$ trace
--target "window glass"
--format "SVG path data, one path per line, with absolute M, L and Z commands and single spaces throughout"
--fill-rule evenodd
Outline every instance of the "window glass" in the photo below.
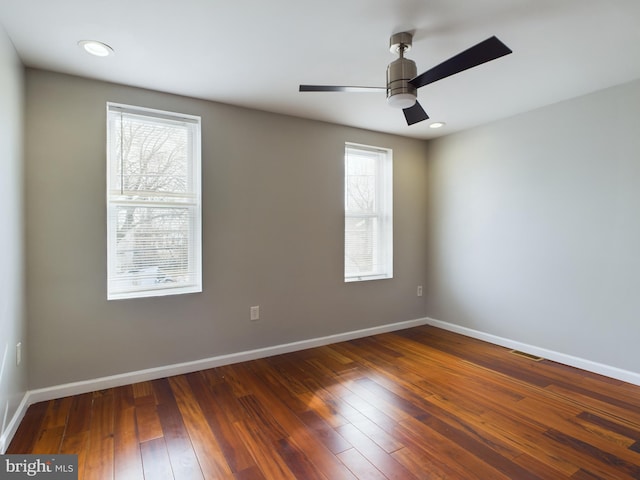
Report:
M 108 163 L 107 187 L 108 233 L 108 299 L 142 297 L 197 292 L 201 291 L 201 225 L 200 182 L 200 117 L 190 116 L 109 103 L 107 107 Z
M 393 278 L 393 267 L 392 174 L 392 150 L 347 143 L 345 147 L 345 277 L 345 281 L 355 281 Z

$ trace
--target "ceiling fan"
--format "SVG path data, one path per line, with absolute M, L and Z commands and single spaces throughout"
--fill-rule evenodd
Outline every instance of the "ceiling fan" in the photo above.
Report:
M 399 58 L 389 64 L 387 68 L 387 87 L 347 86 L 317 85 L 300 85 L 299 92 L 373 92 L 386 90 L 388 104 L 393 107 L 403 109 L 408 126 L 430 118 L 417 100 L 417 89 L 421 87 L 506 55 L 513 52 L 495 36 L 489 38 L 450 58 L 418 76 L 415 61 L 403 57 L 411 49 L 413 35 L 409 32 L 399 32 L 390 37 L 390 52 L 399 54 Z

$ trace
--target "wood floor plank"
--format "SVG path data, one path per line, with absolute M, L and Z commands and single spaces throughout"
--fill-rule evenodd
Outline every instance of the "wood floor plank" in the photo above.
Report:
M 142 458 L 145 480 L 172 480 L 174 477 L 166 446 L 163 438 L 157 438 L 141 443 L 140 447 Z
M 386 419 L 390 418 L 379 412 L 373 413 L 371 408 L 367 405 L 355 404 L 354 397 L 348 397 L 347 401 L 362 414 L 361 418 L 350 423 L 386 452 L 391 453 L 398 450 L 404 446 L 401 442 L 393 437 L 388 431 L 392 431 L 392 426 L 396 423 Z
M 579 420 L 578 415 L 572 416 L 563 414 L 560 408 L 553 409 L 548 405 L 544 405 L 539 402 L 534 402 L 529 399 L 526 399 L 519 403 L 523 410 L 528 410 L 532 416 L 535 411 L 545 422 L 551 429 L 560 430 L 565 434 L 569 435 L 579 441 L 586 442 L 602 451 L 619 450 L 618 456 L 623 460 L 634 462 L 638 456 L 627 448 L 632 444 L 631 440 L 624 443 L 620 438 L 615 436 L 613 432 L 608 433 L 602 430 L 597 430 L 593 428 L 583 428 L 583 424 Z M 617 448 L 618 446 L 626 447 L 621 449 Z
M 298 415 L 303 415 L 309 411 L 313 411 L 323 419 L 328 424 L 334 428 L 350 423 L 344 415 L 347 406 L 338 396 L 331 394 L 330 387 L 319 387 L 314 391 L 305 396 L 305 403 L 306 409 Z
M 355 448 L 351 448 L 338 454 L 338 457 L 357 478 L 371 480 L 384 480 L 388 477 L 384 475 Z
M 425 413 L 414 404 L 408 402 L 396 395 L 380 395 L 367 388 L 371 380 L 367 377 L 361 377 L 345 384 L 346 390 L 351 393 L 343 393 L 341 397 L 361 414 L 375 422 L 383 428 L 387 425 L 396 423 L 410 417 Z M 359 420 L 350 417 L 352 423 Z
M 312 431 L 313 435 L 335 455 L 352 448 L 351 444 L 338 434 L 336 430 L 321 417 L 318 413 L 313 410 L 310 410 L 299 415 L 299 417 L 306 426 L 308 428 Z
M 232 478 L 232 472 L 222 453 L 221 449 L 207 422 L 191 389 L 186 378 L 182 376 L 178 376 L 168 379 L 186 428 L 191 439 L 192 444 L 203 474 L 205 478 Z
M 616 401 L 610 403 L 605 399 L 580 392 L 557 385 L 550 385 L 547 390 L 561 396 L 566 399 L 571 399 L 572 403 L 580 405 L 586 410 L 594 412 L 606 414 L 611 418 L 617 418 L 640 429 L 640 409 L 637 404 L 632 404 L 625 402 L 621 405 Z
M 304 452 L 303 448 L 299 447 L 291 437 L 279 439 L 276 443 L 276 450 L 278 454 L 284 461 L 295 478 L 309 480 L 331 480 L 322 474 L 309 459 Z
M 489 444 L 484 438 L 482 442 L 476 438 L 475 431 L 471 435 L 469 426 L 465 429 L 452 427 L 450 423 L 443 420 L 436 415 L 431 415 L 423 421 L 428 426 L 455 443 L 477 458 L 482 460 L 483 463 L 494 468 L 498 472 L 504 474 L 509 478 L 516 478 L 520 480 L 540 480 L 540 477 L 536 474 L 527 470 L 500 453 L 501 447 L 497 447 L 493 444 Z M 495 478 L 497 474 L 488 472 L 485 478 Z
M 201 470 L 190 439 L 168 380 L 164 378 L 152 381 L 155 396 L 158 402 L 157 410 L 173 473 L 176 480 L 199 480 L 204 478 Z
M 305 378 L 301 380 L 307 389 L 296 394 L 286 388 L 286 383 L 270 367 L 268 360 L 252 362 L 248 366 L 254 375 L 259 376 L 262 382 L 279 392 L 278 397 L 289 409 L 299 415 L 303 415 L 311 409 L 322 417 L 327 423 L 334 427 L 346 424 L 348 420 L 337 411 L 336 406 L 341 403 L 339 398 L 332 395 L 325 387 L 335 385 L 335 377 L 328 375 L 326 369 L 318 368 L 315 357 L 306 360 L 304 370 L 299 370 L 301 375 L 304 371 Z M 297 368 L 296 363 L 289 363 L 290 368 Z
M 613 421 L 593 413 L 583 411 L 577 417 L 587 423 L 598 426 L 608 431 L 619 435 L 625 437 L 631 441 L 640 441 L 640 428 L 632 427 L 618 421 Z
M 459 478 L 452 470 L 444 468 L 442 465 L 439 465 L 426 455 L 416 455 L 415 449 L 405 447 L 391 454 L 397 461 L 403 465 L 417 477 L 423 480 L 450 480 Z
M 73 454 L 78 455 L 78 479 L 85 479 L 85 466 L 89 443 L 89 431 L 83 431 L 85 432 L 76 433 L 69 435 L 65 435 L 59 452 L 61 454 Z M 130 478 L 133 480 L 137 478 L 142 478 L 139 476 L 135 477 L 118 477 L 123 480 Z
M 157 406 L 159 416 L 161 420 L 163 435 L 174 477 L 177 480 L 193 480 L 204 479 L 188 433 L 176 406 L 175 407 L 165 404 Z
M 245 421 L 250 422 L 254 427 L 259 429 L 274 443 L 289 436 L 287 432 L 282 426 L 274 415 L 276 412 L 270 409 L 260 400 L 253 394 L 240 397 L 239 400 L 245 410 Z
M 155 439 L 163 437 L 162 427 L 155 403 L 144 402 L 144 404 L 138 405 L 134 409 L 139 442 L 142 443 Z
M 337 429 L 338 433 L 351 443 L 358 452 L 380 471 L 385 476 L 389 479 L 401 479 L 408 480 L 417 478 L 407 469 L 392 456 L 374 442 L 366 435 L 352 425 L 346 425 Z
M 236 367 L 246 383 L 252 383 L 254 387 L 254 394 L 274 415 L 277 421 L 298 445 L 304 445 L 308 456 L 312 463 L 330 479 L 335 478 L 347 479 L 354 478 L 346 467 L 314 436 L 312 431 L 306 429 L 304 423 L 290 410 L 281 404 L 277 394 L 259 379 L 251 375 L 251 361 L 247 364 L 241 364 Z
M 94 479 L 107 480 L 114 478 L 114 400 L 113 394 L 105 394 L 101 393 L 97 396 L 94 392 L 91 413 L 91 419 L 85 467 L 85 478 L 92 480 Z
M 86 480 L 108 480 L 114 478 L 113 465 L 113 438 L 103 438 L 97 441 L 89 439 L 83 477 Z
M 559 452 L 568 452 L 577 453 L 582 460 L 582 468 L 605 478 L 610 478 L 615 475 L 622 479 L 640 479 L 640 463 L 633 463 L 623 459 L 614 454 L 602 450 L 586 442 L 554 429 L 550 429 L 544 434 L 554 441 Z
M 258 429 L 254 429 L 254 426 L 244 419 L 234 424 L 238 435 L 241 439 L 251 454 L 255 463 L 262 473 L 265 478 L 271 479 L 294 480 L 296 478 L 280 455 L 275 454 L 274 447 L 265 433 Z
M 545 360 L 535 361 L 511 353 L 508 349 L 429 326 L 424 326 L 191 373 L 42 402 L 30 406 L 6 453 L 78 453 L 79 480 L 157 480 L 165 478 L 183 480 L 361 479 L 502 480 L 617 480 L 640 479 L 640 387 Z
M 430 417 L 425 416 L 417 418 L 412 418 L 402 422 L 398 425 L 396 434 L 403 439 L 403 443 L 416 454 L 421 456 L 427 472 L 442 472 L 445 478 L 465 480 L 484 480 L 488 478 L 506 480 L 508 477 L 495 469 L 459 444 L 452 438 L 436 430 L 425 422 Z
M 66 436 L 89 431 L 92 417 L 93 393 L 85 393 L 74 397 L 70 410 L 66 427 Z
M 55 454 L 59 453 L 63 438 L 65 427 L 63 426 L 59 426 L 57 427 L 53 427 L 42 430 L 33 448 L 33 452 L 39 454 Z
M 246 448 L 238 436 L 232 422 L 240 418 L 242 409 L 240 402 L 234 397 L 225 399 L 233 402 L 235 412 L 232 417 L 227 416 L 228 410 L 224 407 L 230 405 L 226 401 L 221 407 L 215 394 L 220 390 L 212 391 L 203 374 L 199 372 L 187 376 L 187 380 L 210 427 L 232 472 L 238 472 L 250 469 L 255 464 Z
M 238 421 L 242 418 L 243 412 L 242 408 L 237 399 L 232 386 L 223 375 L 219 373 L 219 368 L 205 370 L 199 373 L 204 377 L 203 381 L 206 380 L 207 385 L 218 405 L 224 405 L 225 418 L 232 423 Z
M 487 445 L 501 455 L 528 471 L 539 472 L 540 478 L 547 478 L 556 480 L 568 477 L 552 466 L 547 464 L 542 458 L 537 458 L 530 455 L 525 451 L 524 453 L 521 445 L 516 446 L 512 441 L 512 433 L 507 433 L 509 439 L 495 433 L 499 426 L 491 420 L 487 420 L 485 413 L 478 416 L 473 410 L 465 411 L 451 405 L 450 399 L 444 400 L 438 395 L 430 396 L 428 400 L 444 412 L 455 411 L 455 418 L 445 414 L 443 418 L 454 426 L 459 426 L 473 438 Z M 496 406 L 498 410 L 504 409 L 504 404 Z M 539 429 L 536 434 L 541 436 L 544 429 Z M 573 472 L 576 468 L 570 467 L 569 471 Z
M 136 418 L 136 411 L 132 386 L 124 386 L 114 390 L 114 433 L 113 437 L 114 445 L 114 478 L 118 480 L 143 478 L 143 469 Z
M 11 442 L 7 450 L 7 454 L 24 453 L 32 453 L 33 446 L 39 437 L 48 407 L 49 402 L 40 402 L 35 404 L 30 405 Z
M 585 470 L 581 469 L 571 476 L 571 480 L 608 480 L 591 473 Z
M 279 399 L 292 411 L 298 413 L 308 410 L 308 404 L 305 400 L 309 398 L 309 390 L 302 385 L 300 381 L 296 381 L 294 385 L 290 385 L 284 376 L 281 375 L 282 365 L 280 365 L 276 368 L 272 359 L 262 359 L 246 364 L 252 374 L 260 377 L 263 383 L 267 384 L 273 390 L 278 392 Z M 293 377 L 289 374 L 289 379 Z
M 261 470 L 255 465 L 251 467 L 243 470 L 234 474 L 235 480 L 267 480 L 265 476 L 263 475 Z
M 150 402 L 156 403 L 155 397 L 155 393 L 153 387 L 152 381 L 145 381 L 132 384 L 133 396 L 137 404 L 141 404 Z
M 67 423 L 68 417 L 73 400 L 73 397 L 65 397 L 60 399 L 56 399 L 49 402 L 49 407 L 47 410 L 43 424 L 44 428 L 49 428 L 62 426 L 64 427 Z
M 544 436 L 546 429 L 535 420 L 522 416 L 516 412 L 506 411 L 500 412 L 492 411 L 482 416 L 485 423 L 485 428 L 488 433 L 514 448 L 527 453 L 558 472 L 561 476 L 569 477 L 579 470 L 581 462 L 574 456 L 558 455 L 555 445 Z

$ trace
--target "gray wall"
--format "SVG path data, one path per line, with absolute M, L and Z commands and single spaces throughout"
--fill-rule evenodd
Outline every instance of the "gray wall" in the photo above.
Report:
M 22 147 L 23 139 L 23 68 L 11 43 L 0 25 L 0 217 L 2 224 L 0 239 L 0 436 L 5 436 L 7 427 L 27 389 L 26 360 L 17 368 L 15 349 L 16 343 L 26 341 L 26 327 L 24 310 L 23 189 Z
M 27 286 L 30 356 L 30 389 L 43 387 L 270 346 L 424 317 L 425 299 L 416 297 L 416 286 L 426 282 L 427 201 L 426 190 L 426 147 L 424 142 L 73 77 L 28 68 L 26 75 L 26 112 Z M 147 299 L 106 301 L 105 136 L 105 104 L 107 100 L 203 116 L 203 221 L 204 293 Z M 343 283 L 343 150 L 345 141 L 388 147 L 394 150 L 394 279 L 350 284 Z M 261 321 L 249 322 L 249 306 L 260 305 Z
M 429 317 L 633 372 L 640 372 L 640 161 L 640 80 L 437 140 L 430 145 L 429 227 L 427 313 Z

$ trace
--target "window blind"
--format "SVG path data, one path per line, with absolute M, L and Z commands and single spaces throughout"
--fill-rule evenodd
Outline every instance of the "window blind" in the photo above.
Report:
M 200 118 L 196 117 L 109 103 L 107 107 L 108 162 L 107 183 L 108 261 L 108 299 L 114 299 L 198 292 L 202 290 L 201 279 L 200 128 Z
M 345 281 L 371 280 L 382 278 L 389 278 L 393 277 L 392 218 L 392 154 L 390 150 L 347 143 L 345 147 L 345 274 Z

